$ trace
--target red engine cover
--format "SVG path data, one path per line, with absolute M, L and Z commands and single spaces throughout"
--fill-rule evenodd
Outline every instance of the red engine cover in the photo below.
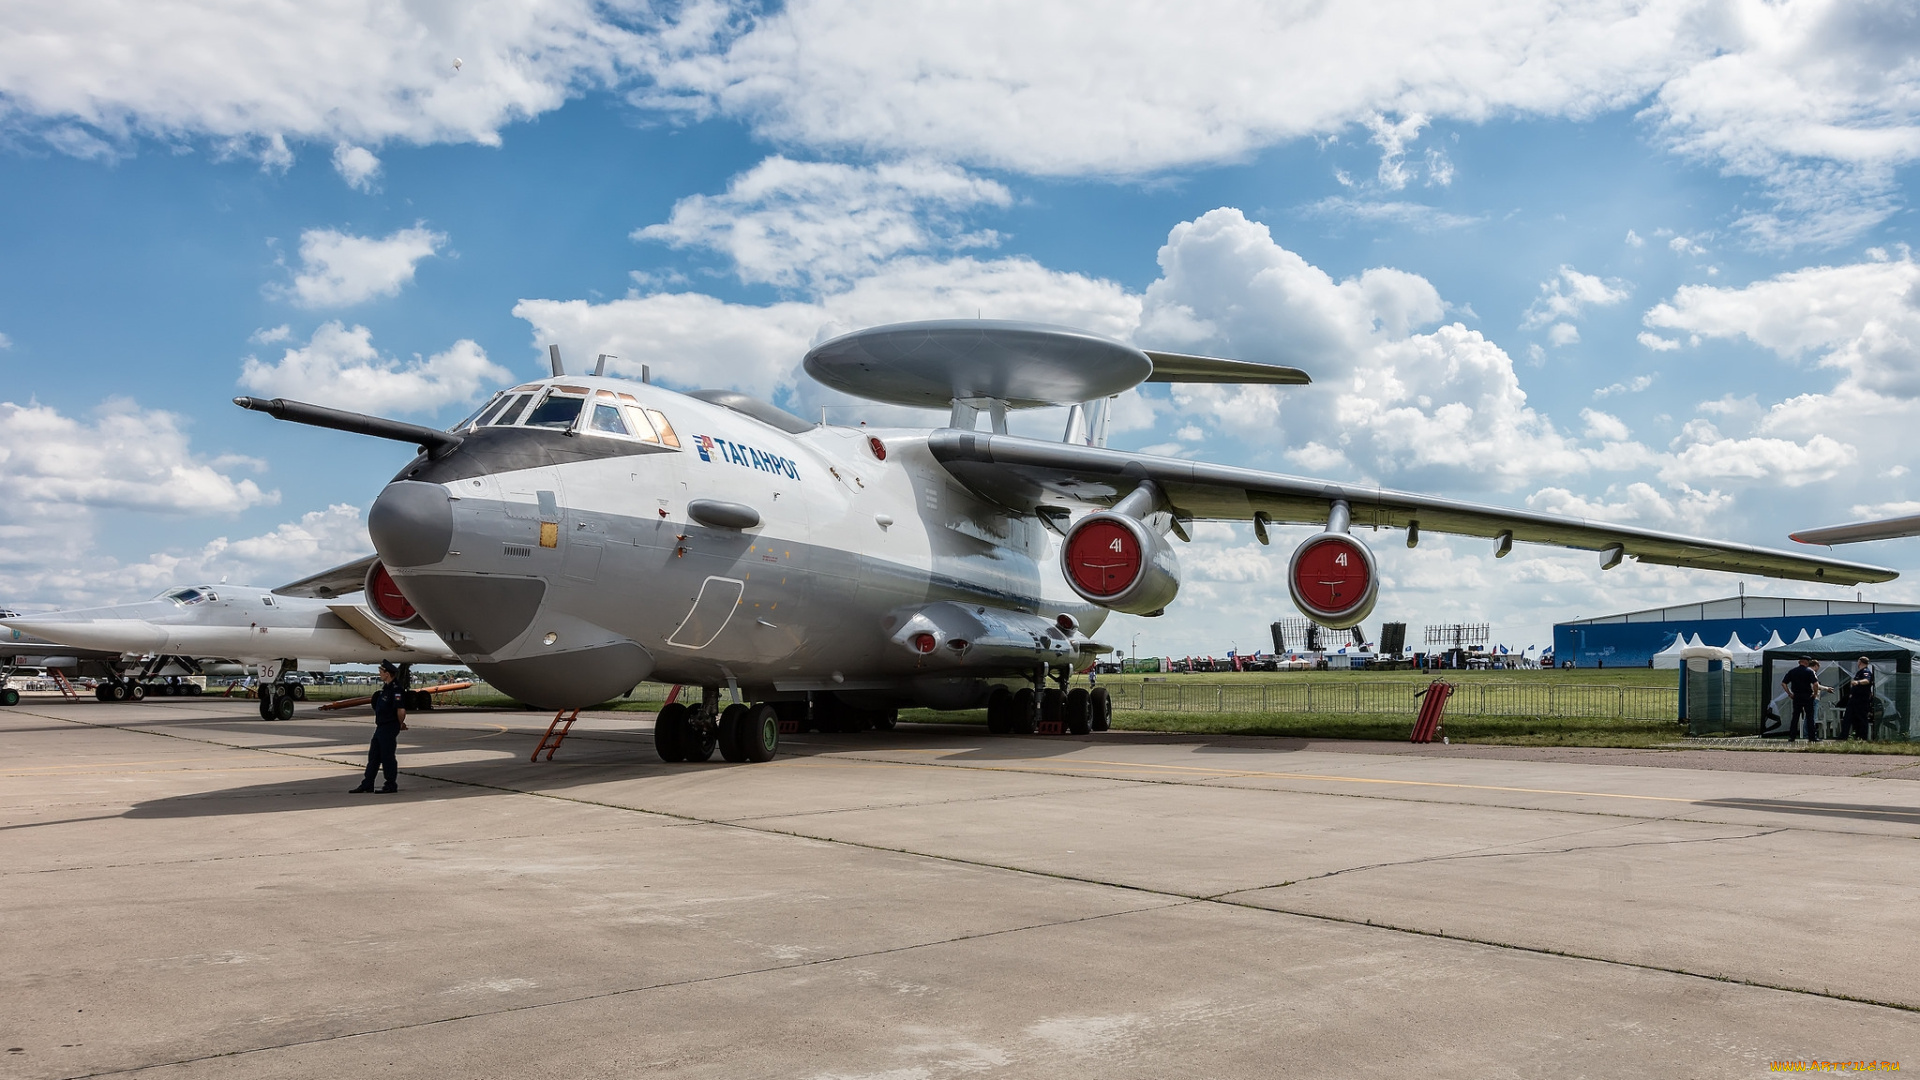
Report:
M 384 565 L 376 564 L 367 591 L 369 602 L 384 619 L 396 624 L 404 623 L 416 616 L 416 610 L 397 587 Z
M 1086 593 L 1094 597 L 1111 597 L 1119 595 L 1132 585 L 1140 575 L 1143 563 L 1143 554 L 1134 533 L 1111 521 L 1094 520 L 1073 531 L 1067 542 L 1065 562 L 1074 582 Z
M 1345 614 L 1367 600 L 1371 591 L 1370 561 L 1358 542 L 1344 535 L 1325 535 L 1308 541 L 1294 562 L 1294 587 L 1296 596 L 1320 611 L 1331 614 Z

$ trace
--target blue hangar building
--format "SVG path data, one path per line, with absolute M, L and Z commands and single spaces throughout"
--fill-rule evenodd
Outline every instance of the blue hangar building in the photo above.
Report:
M 1702 602 L 1612 615 L 1555 624 L 1553 637 L 1555 662 L 1573 661 L 1575 667 L 1650 667 L 1653 655 L 1669 645 L 1677 634 L 1698 635 L 1704 644 L 1723 647 L 1736 632 L 1748 647 L 1759 647 L 1777 631 L 1782 641 L 1793 642 L 1801 633 L 1826 635 L 1855 628 L 1876 634 L 1920 638 L 1920 605 L 1742 595 Z

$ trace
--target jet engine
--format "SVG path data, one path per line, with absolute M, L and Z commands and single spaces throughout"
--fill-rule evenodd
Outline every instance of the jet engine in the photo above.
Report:
M 1068 529 L 1061 551 L 1062 569 L 1071 589 L 1088 601 L 1126 614 L 1157 615 L 1176 597 L 1180 583 L 1178 561 L 1165 539 L 1136 517 L 1113 511 L 1098 511 L 1084 517 Z
M 1369 549 L 1357 538 L 1344 531 L 1326 531 L 1307 538 L 1293 553 L 1288 570 L 1288 584 L 1293 602 L 1301 612 L 1319 624 L 1334 629 L 1347 629 L 1362 623 L 1374 609 L 1378 594 L 1378 576 L 1375 560 Z
M 400 590 L 381 561 L 375 560 L 368 569 L 363 585 L 366 606 L 378 620 L 396 628 L 414 630 L 426 630 L 430 628 L 424 619 Z

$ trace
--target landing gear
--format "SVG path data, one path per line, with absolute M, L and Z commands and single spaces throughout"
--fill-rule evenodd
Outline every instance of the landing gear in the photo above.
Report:
M 726 761 L 738 763 L 747 760 L 743 730 L 747 723 L 747 718 L 751 710 L 745 704 L 735 703 L 726 707 L 719 718 L 719 751 Z
M 1025 735 L 1034 734 L 1036 730 L 1036 721 L 1037 695 L 1032 688 L 1023 688 L 1013 694 L 1013 706 L 1010 729 L 1011 733 Z
M 1089 726 L 1092 732 L 1103 732 L 1110 730 L 1113 707 L 1109 690 L 1103 687 L 1096 687 L 1090 693 L 1088 698 Z
M 689 709 L 683 704 L 675 702 L 663 706 L 656 718 L 654 732 L 655 748 L 662 760 L 669 763 L 685 761 L 688 757 L 687 746 L 691 732 L 688 721 Z
M 107 683 L 103 683 L 96 686 L 95 693 L 96 700 L 104 703 L 113 701 L 113 686 Z
M 17 706 L 20 700 L 20 694 L 17 689 L 10 687 L 0 688 L 0 706 L 7 707 Z
M 127 693 L 129 698 L 136 702 L 143 701 L 147 694 L 147 689 L 144 684 L 134 683 L 128 687 Z
M 987 729 L 990 734 L 1003 735 L 1011 733 L 1015 706 L 1015 695 L 1004 686 L 996 686 L 990 691 L 987 702 Z
M 719 695 L 715 689 L 698 708 L 675 702 L 663 706 L 655 720 L 655 749 L 664 762 L 696 762 L 709 760 L 717 748 L 728 762 L 765 762 L 775 757 L 779 748 L 782 713 L 793 714 L 793 703 L 732 703 L 715 715 Z
M 1074 688 L 1065 695 L 1062 712 L 1062 719 L 1067 733 L 1075 735 L 1086 735 L 1091 731 L 1089 711 L 1089 691 L 1084 688 Z

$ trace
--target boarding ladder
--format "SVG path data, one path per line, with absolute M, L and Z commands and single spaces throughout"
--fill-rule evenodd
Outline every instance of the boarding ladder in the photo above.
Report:
M 81 695 L 60 669 L 50 667 L 47 671 L 65 698 L 72 700 L 80 700 Z
M 568 734 L 579 714 L 579 708 L 570 711 L 564 710 L 558 711 L 529 760 L 535 762 L 539 761 L 541 752 L 546 751 L 546 760 L 551 761 L 555 752 Z

